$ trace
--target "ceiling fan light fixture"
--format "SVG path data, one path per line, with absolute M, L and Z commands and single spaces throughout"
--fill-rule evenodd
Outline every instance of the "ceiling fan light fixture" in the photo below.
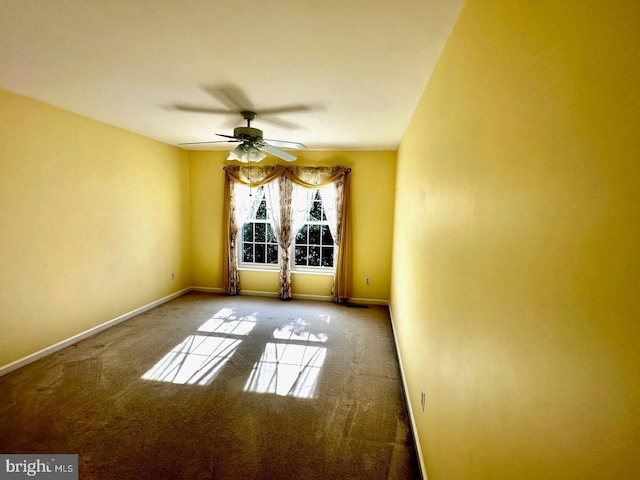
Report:
M 244 143 L 237 146 L 232 150 L 230 152 L 227 160 L 236 160 L 245 163 L 254 162 L 258 162 L 265 158 L 266 154 L 261 151 L 253 145 Z

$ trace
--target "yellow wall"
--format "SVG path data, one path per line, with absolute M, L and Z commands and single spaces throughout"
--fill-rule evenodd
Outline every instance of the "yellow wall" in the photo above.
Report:
M 351 178 L 353 241 L 353 298 L 360 299 L 385 301 L 389 299 L 395 170 L 395 152 L 352 151 L 346 152 L 308 152 L 298 152 L 297 165 L 339 165 L 352 168 Z M 222 168 L 226 163 L 227 152 L 191 152 L 191 183 L 193 251 L 192 262 L 194 285 L 207 288 L 221 288 L 223 195 L 224 175 Z M 324 296 L 329 296 L 331 292 L 331 277 L 314 275 L 292 274 L 292 289 L 294 294 Z M 278 278 L 276 273 L 241 271 L 241 289 L 267 293 L 277 293 Z M 371 285 L 364 285 L 364 276 L 372 277 Z M 264 165 L 275 164 L 266 159 Z
M 190 285 L 189 176 L 187 152 L 0 90 L 0 266 L 0 366 L 54 344 L 186 287 Z
M 223 234 L 224 218 L 223 214 L 224 188 L 224 175 L 223 166 L 227 164 L 226 160 L 228 152 L 195 152 L 189 152 L 190 180 L 191 227 L 192 248 L 191 252 L 192 276 L 192 285 L 200 287 L 213 288 L 222 288 Z
M 589 2 L 501 1 L 469 0 L 465 5 L 403 139 L 398 154 L 391 304 L 421 448 L 429 479 L 607 479 L 638 478 L 640 467 L 640 106 L 640 4 L 636 1 Z M 420 409 L 420 389 L 426 390 L 426 412 Z

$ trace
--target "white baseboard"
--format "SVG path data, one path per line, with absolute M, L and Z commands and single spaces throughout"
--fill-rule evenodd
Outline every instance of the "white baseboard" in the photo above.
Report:
M 332 297 L 330 296 L 313 295 L 305 294 L 293 294 L 292 299 L 302 300 L 323 301 L 328 302 L 332 301 Z M 239 294 L 245 296 L 253 296 L 275 298 L 279 298 L 278 293 L 276 292 L 255 291 L 251 290 L 240 290 Z
M 332 302 L 334 299 L 330 296 L 313 295 L 307 294 L 292 294 L 292 299 L 303 300 L 319 301 L 328 302 Z
M 0 377 L 26 365 L 52 354 L 77 342 L 94 335 L 102 331 L 158 306 L 181 296 L 190 291 L 190 288 L 186 288 L 143 306 L 103 323 L 50 346 L 0 367 Z
M 384 300 L 360 298 L 349 298 L 347 303 L 361 305 L 375 305 L 388 306 L 388 301 Z M 318 301 L 330 302 L 334 300 L 331 296 L 304 294 L 293 294 L 291 299 Z M 239 294 L 247 296 L 258 296 L 263 297 L 278 298 L 278 292 L 271 292 L 247 290 L 240 290 Z
M 415 416 L 408 397 L 409 393 L 406 377 L 404 371 L 401 352 L 399 348 L 393 316 L 391 308 L 389 308 L 389 312 L 396 351 L 406 400 L 406 405 L 410 420 L 412 434 L 420 466 L 420 469 L 423 480 L 428 480 L 423 456 L 417 431 Z
M 224 288 L 220 287 L 205 287 L 193 286 L 195 287 L 191 287 L 187 290 L 192 291 L 194 291 L 206 293 L 215 293 L 226 294 L 227 292 L 228 291 Z
M 278 296 L 277 292 L 256 291 L 250 290 L 240 290 L 238 295 L 247 296 L 256 296 L 263 297 L 278 298 Z
M 389 302 L 386 300 L 371 299 L 363 298 L 349 298 L 348 303 L 356 304 L 361 305 L 375 305 L 388 306 Z

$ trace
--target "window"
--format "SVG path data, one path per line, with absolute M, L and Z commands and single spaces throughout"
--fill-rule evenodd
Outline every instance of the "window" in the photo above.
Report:
M 293 257 L 295 267 L 333 268 L 335 255 L 334 240 L 330 230 L 322 200 L 319 190 L 315 190 L 311 198 L 311 204 L 304 220 L 304 224 L 296 234 L 294 244 L 295 252 Z
M 277 241 L 269 221 L 269 210 L 263 186 L 255 190 L 254 196 L 254 200 L 252 204 L 246 221 L 243 225 L 241 230 L 239 256 L 240 254 L 240 263 L 245 266 L 258 265 L 263 266 L 278 265 L 278 248 Z
M 291 268 L 300 271 L 322 271 L 333 270 L 336 256 L 335 245 L 327 214 L 333 212 L 329 207 L 328 211 L 323 204 L 323 197 L 318 190 L 300 189 L 305 192 L 295 198 L 294 217 L 299 216 L 299 220 L 294 220 L 294 225 L 302 225 L 296 232 L 291 245 Z M 253 195 L 247 198 L 247 214 L 246 219 L 240 230 L 238 255 L 240 267 L 248 268 L 271 269 L 276 268 L 279 262 L 280 252 L 271 222 L 271 197 L 267 194 L 264 185 L 253 191 Z

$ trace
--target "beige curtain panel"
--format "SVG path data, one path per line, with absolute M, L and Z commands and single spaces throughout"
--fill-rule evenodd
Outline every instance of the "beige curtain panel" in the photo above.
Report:
M 332 299 L 340 304 L 349 298 L 351 285 L 351 238 L 349 213 L 350 207 L 349 177 L 351 170 L 339 166 L 333 167 L 287 167 L 283 166 L 245 167 L 231 166 L 225 168 L 224 216 L 225 220 L 223 283 L 229 295 L 237 295 L 240 290 L 237 255 L 237 247 L 238 231 L 244 221 L 235 191 L 238 185 L 251 188 L 265 187 L 265 193 L 274 206 L 276 198 L 279 205 L 279 212 L 273 212 L 272 225 L 280 249 L 279 272 L 279 297 L 286 300 L 291 298 L 290 248 L 295 234 L 292 230 L 293 215 L 292 206 L 292 197 L 295 188 L 318 189 L 333 183 L 335 187 L 336 209 L 336 234 L 334 240 L 337 246 L 337 254 L 332 292 Z

